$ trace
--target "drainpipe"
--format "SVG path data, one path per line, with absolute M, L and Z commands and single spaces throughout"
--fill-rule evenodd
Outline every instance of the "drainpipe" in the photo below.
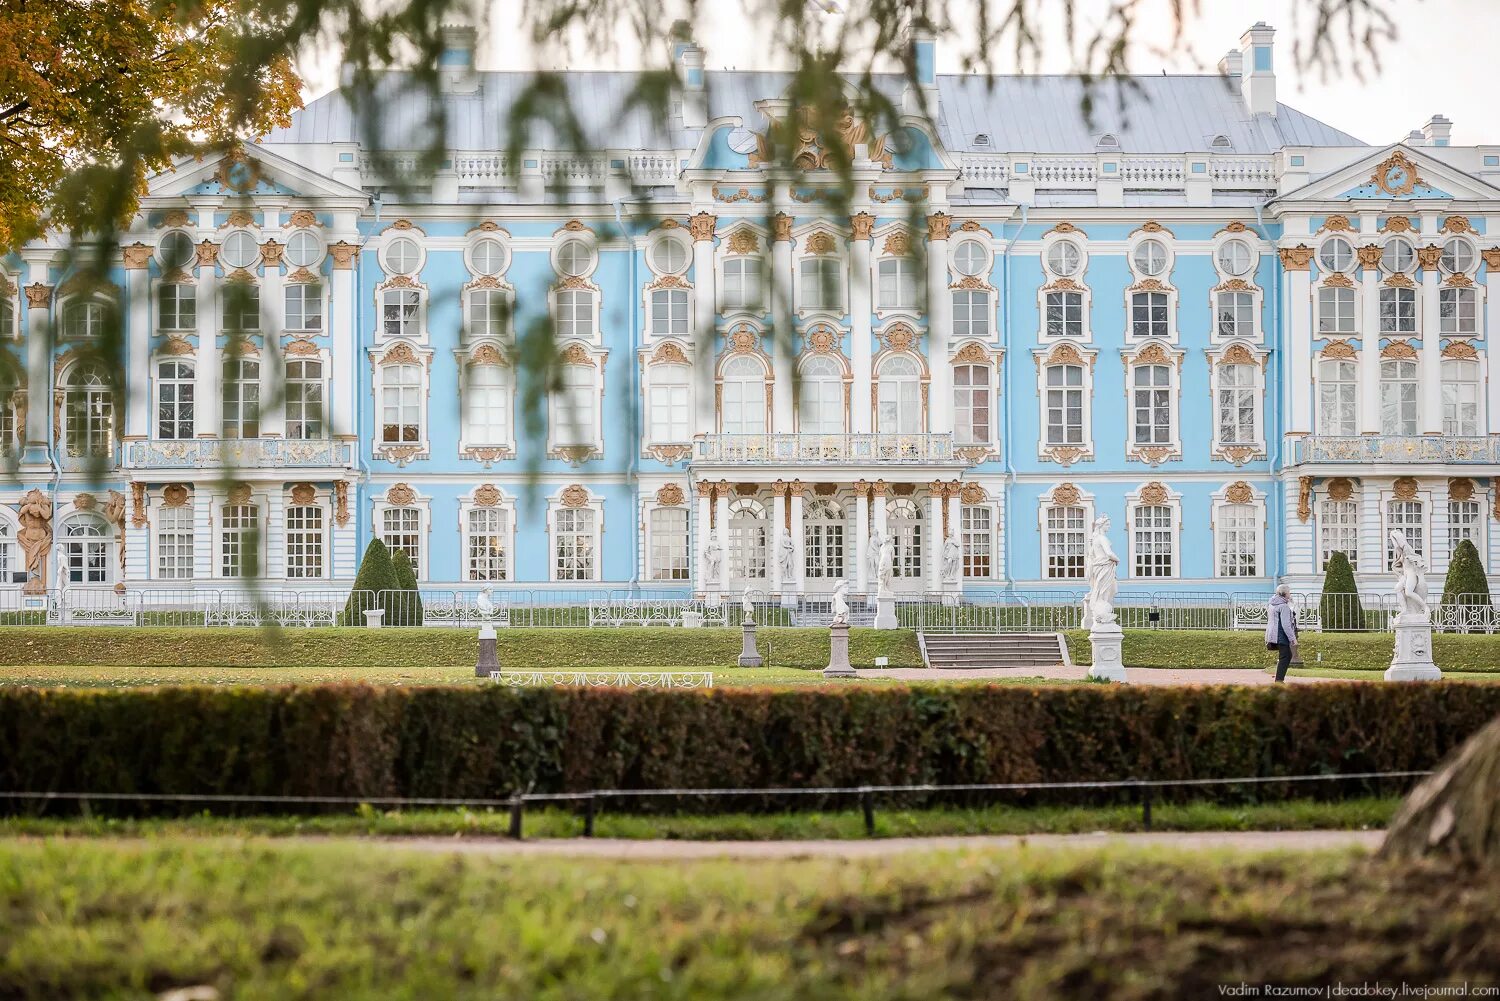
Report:
M 361 347 L 358 340 L 363 336 L 364 303 L 360 288 L 364 255 L 356 256 L 356 265 L 352 279 L 355 338 L 355 357 L 345 362 L 355 365 L 354 432 L 353 452 L 359 474 L 355 487 L 355 511 L 356 529 L 354 563 L 356 577 L 371 528 L 363 516 L 372 501 L 369 485 L 371 472 L 364 450 L 362 410 L 369 405 L 369 398 L 373 392 L 373 385 L 364 383 L 371 366 L 360 363 Z M 374 201 L 376 223 L 380 221 L 381 195 L 377 192 Z M 431 560 L 430 555 L 424 562 L 430 574 Z M 429 517 L 428 533 L 430 538 L 432 528 Z M 350 588 L 354 582 L 351 577 Z
M 1284 486 L 1279 479 L 1279 474 L 1284 467 L 1285 449 L 1282 406 L 1266 406 L 1266 432 L 1269 439 L 1275 442 L 1274 448 L 1268 448 L 1272 473 L 1278 477 L 1267 511 L 1273 514 L 1277 530 L 1272 534 L 1268 564 L 1274 569 L 1273 578 L 1279 579 L 1286 574 L 1284 533 L 1285 497 Z M 1279 388 L 1283 381 L 1285 366 L 1284 333 L 1281 321 L 1282 305 L 1282 283 L 1279 279 L 1273 283 L 1272 305 L 1273 355 L 1271 368 L 1275 386 Z M 1256 230 L 1265 243 L 1270 243 L 1264 220 L 1265 203 L 1257 202 L 1254 207 L 1256 218 Z
M 639 483 L 640 426 L 639 421 L 641 387 L 639 383 L 640 317 L 640 301 L 637 279 L 637 266 L 635 241 L 627 229 L 623 217 L 623 198 L 616 198 L 613 203 L 617 228 L 626 240 L 629 249 L 628 264 L 631 294 L 629 327 L 630 361 L 628 368 L 630 388 L 630 416 L 627 431 L 629 444 L 627 466 L 627 480 L 634 494 L 632 507 L 635 527 L 631 534 L 632 540 L 631 591 L 639 587 L 642 546 L 643 519 Z
M 1011 569 L 1012 549 L 1011 540 L 1012 502 L 1016 479 L 1016 471 L 1013 458 L 1012 422 L 1010 412 L 1015 364 L 1011 351 L 1011 323 L 1007 321 L 1001 326 L 1004 406 L 997 408 L 1005 425 L 1002 437 L 1002 453 L 1006 476 L 1005 515 L 1002 530 L 1005 542 L 1002 574 L 1007 590 L 1014 593 L 1015 584 Z M 1026 227 L 1029 214 L 1029 205 L 1024 203 L 1020 205 L 1021 219 L 1017 230 L 1006 242 L 1002 252 L 1004 279 L 1004 297 L 1002 308 L 1008 312 L 1012 299 L 1011 249 Z

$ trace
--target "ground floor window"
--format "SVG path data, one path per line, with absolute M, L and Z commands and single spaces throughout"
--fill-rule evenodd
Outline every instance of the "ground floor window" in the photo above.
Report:
M 1320 514 L 1320 567 L 1326 571 L 1329 559 L 1334 552 L 1344 552 L 1352 569 L 1358 570 L 1358 515 L 1356 503 L 1350 500 L 1340 501 L 1329 500 L 1322 503 Z
M 162 579 L 190 579 L 194 577 L 194 535 L 193 512 L 191 507 L 184 505 L 173 507 L 161 507 L 157 514 L 157 576 Z
M 845 575 L 846 543 L 846 522 L 842 507 L 834 500 L 827 498 L 816 498 L 808 504 L 804 516 L 805 575 L 813 579 L 842 579 Z
M 1389 536 L 1390 530 L 1400 529 L 1404 534 L 1407 541 L 1418 554 L 1425 555 L 1424 514 L 1422 502 L 1413 500 L 1392 500 L 1388 502 L 1385 565 L 1387 570 L 1391 570 L 1394 560 L 1394 553 Z
M 421 511 L 417 508 L 385 508 L 381 514 L 381 538 L 393 556 L 398 552 L 405 552 L 414 573 L 420 580 L 421 574 Z
M 1218 571 L 1220 577 L 1252 577 L 1257 575 L 1258 526 L 1256 508 L 1248 504 L 1231 504 L 1219 508 L 1218 557 Z
M 7 521 L 0 520 L 0 584 L 6 583 L 19 582 L 24 579 L 24 575 L 19 573 L 19 561 L 16 554 L 15 533 L 12 524 Z
M 596 579 L 597 555 L 595 549 L 595 526 L 596 514 L 593 510 L 585 508 L 564 508 L 557 511 L 555 523 L 556 568 L 557 580 L 586 581 Z
M 1174 573 L 1175 559 L 1172 523 L 1172 508 L 1164 505 L 1142 505 L 1136 507 L 1134 522 L 1134 575 L 1138 577 L 1171 577 Z
M 301 505 L 288 508 L 286 523 L 286 577 L 291 578 L 320 578 L 324 575 L 325 538 L 324 533 L 324 512 L 320 506 Z
M 1480 501 L 1471 499 L 1462 501 L 1452 500 L 1448 501 L 1450 555 L 1462 541 L 1468 541 L 1477 548 L 1480 544 L 1481 506 Z
M 963 576 L 967 578 L 989 578 L 992 574 L 993 530 L 993 509 L 987 506 L 966 506 L 961 507 L 961 542 L 963 557 Z
M 898 498 L 888 503 L 888 532 L 894 548 L 893 577 L 897 578 L 918 579 L 922 578 L 923 554 L 923 521 L 920 508 L 915 501 L 908 498 Z
M 221 511 L 220 568 L 221 576 L 232 578 L 255 577 L 258 573 L 258 507 L 252 504 L 230 504 L 223 507 Z
M 467 516 L 466 579 L 473 581 L 503 581 L 508 579 L 508 537 L 505 510 L 493 507 L 471 508 Z
M 769 522 L 764 506 L 752 499 L 742 498 L 733 502 L 729 508 L 729 524 L 730 576 L 741 580 L 766 578 L 767 540 L 769 530 Z
M 75 518 L 69 522 L 65 531 L 64 555 L 66 576 L 69 583 L 80 584 L 102 584 L 108 582 L 108 564 L 109 542 L 107 525 L 98 517 L 88 516 Z
M 650 573 L 653 580 L 690 580 L 688 530 L 688 511 L 683 507 L 660 507 L 652 510 L 650 520 Z
M 1082 579 L 1085 575 L 1085 554 L 1087 543 L 1085 510 L 1080 506 L 1053 506 L 1046 509 L 1046 533 L 1045 537 L 1046 577 L 1053 579 Z

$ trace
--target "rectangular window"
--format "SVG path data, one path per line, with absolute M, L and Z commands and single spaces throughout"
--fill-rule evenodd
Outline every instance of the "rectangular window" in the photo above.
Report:
M 1321 503 L 1319 518 L 1320 544 L 1320 569 L 1326 571 L 1328 562 L 1334 552 L 1343 552 L 1354 570 L 1358 570 L 1358 511 L 1356 503 L 1351 500 L 1336 501 L 1327 499 Z
M 1440 333 L 1446 336 L 1461 335 L 1473 335 L 1477 333 L 1477 300 L 1476 291 L 1472 288 L 1444 288 L 1439 290 Z
M 286 362 L 286 409 L 285 434 L 288 439 L 299 440 L 321 439 L 324 435 L 323 394 L 321 361 L 295 360 Z
M 1085 510 L 1081 507 L 1054 506 L 1046 509 L 1045 553 L 1046 559 L 1046 576 L 1050 579 L 1081 579 L 1086 575 L 1085 564 L 1087 540 L 1085 522 Z
M 1218 509 L 1219 526 L 1218 537 L 1218 571 L 1220 577 L 1252 577 L 1258 575 L 1257 554 L 1259 530 L 1256 507 L 1248 504 L 1224 505 Z
M 586 508 L 559 508 L 555 515 L 556 576 L 559 581 L 585 581 L 595 579 L 595 566 L 594 511 Z
M 193 509 L 185 504 L 174 507 L 160 507 L 157 513 L 157 576 L 162 579 L 188 580 L 194 577 L 194 540 Z
M 1448 531 L 1450 556 L 1461 542 L 1468 541 L 1478 549 L 1481 542 L 1480 533 L 1482 512 L 1481 503 L 1477 500 L 1471 499 L 1462 501 L 1452 500 L 1448 501 Z
M 466 443 L 476 445 L 506 445 L 510 439 L 509 424 L 511 411 L 509 370 L 499 365 L 477 364 L 468 368 L 468 381 L 464 389 L 464 416 L 467 423 L 465 434 Z
M 286 286 L 284 291 L 285 303 L 285 326 L 288 331 L 319 331 L 323 328 L 322 287 L 317 283 L 294 283 Z
M 1131 294 L 1131 334 L 1138 339 L 1152 337 L 1166 337 L 1168 333 L 1168 295 L 1162 292 L 1143 292 Z
M 1173 512 L 1171 507 L 1163 505 L 1143 505 L 1135 508 L 1134 527 L 1134 577 L 1152 578 L 1173 577 L 1175 560 L 1172 522 Z
M 592 366 L 575 364 L 563 366 L 562 388 L 556 393 L 554 410 L 556 421 L 553 431 L 553 443 L 563 445 L 586 445 L 596 443 L 595 413 L 597 398 L 594 379 L 595 371 Z
M 991 439 L 990 367 L 981 365 L 962 365 L 954 367 L 954 422 L 955 442 L 960 445 L 988 445 Z
M 472 339 L 500 339 L 505 331 L 509 307 L 503 291 L 498 290 L 475 289 L 468 292 L 467 334 Z
M 1318 391 L 1319 397 L 1318 433 L 1327 436 L 1354 436 L 1357 432 L 1357 365 L 1348 359 L 1321 362 Z
M 802 310 L 834 310 L 842 312 L 842 262 L 836 258 L 807 258 L 800 262 L 799 298 Z
M 664 508 L 660 507 L 652 510 L 650 523 L 651 541 L 651 576 L 653 580 L 690 580 L 690 570 L 688 556 L 688 514 L 686 509 L 680 507 Z
M 1222 338 L 1240 337 L 1245 338 L 1253 338 L 1255 334 L 1254 293 L 1241 291 L 1217 293 L 1217 325 L 1218 335 Z
M 1045 299 L 1045 324 L 1046 334 L 1050 337 L 1063 337 L 1082 338 L 1084 334 L 1083 313 L 1083 294 L 1079 292 L 1066 292 L 1047 292 Z
M 1418 554 L 1425 555 L 1425 529 L 1423 502 L 1414 500 L 1389 500 L 1387 507 L 1387 521 L 1385 567 L 1387 571 L 1391 570 L 1394 559 L 1394 555 L 1389 536 L 1391 530 L 1400 529 L 1405 535 L 1408 542 Z
M 323 507 L 306 505 L 287 508 L 286 516 L 286 574 L 288 578 L 319 578 L 323 577 L 324 555 L 324 527 Z
M 0 520 L 0 584 L 23 583 L 27 577 L 18 559 L 13 527 L 8 523 Z
M 685 442 L 690 440 L 689 388 L 690 370 L 681 365 L 664 365 L 651 368 L 649 374 L 650 385 L 648 394 L 649 424 L 649 441 L 658 443 L 667 442 Z
M 651 321 L 653 334 L 660 336 L 686 336 L 689 331 L 689 300 L 687 291 L 680 289 L 662 289 L 651 292 Z
M 382 293 L 382 319 L 384 336 L 394 338 L 415 338 L 418 334 L 420 304 L 420 294 L 414 289 L 388 289 Z
M 385 443 L 408 443 L 421 441 L 421 373 L 418 365 L 404 364 L 384 366 L 381 394 L 381 441 Z
M 1381 421 L 1383 434 L 1395 436 L 1415 436 L 1418 432 L 1418 387 L 1416 362 L 1407 360 L 1386 360 L 1381 362 Z
M 881 260 L 878 265 L 877 310 L 916 309 L 918 294 L 915 263 L 911 258 L 898 257 Z
M 1254 366 L 1245 364 L 1218 365 L 1216 370 L 1219 381 L 1218 404 L 1218 440 L 1222 445 L 1252 445 L 1257 443 L 1255 371 Z
M 1162 445 L 1171 443 L 1171 376 L 1169 367 L 1161 364 L 1134 367 L 1133 378 L 1134 444 L 1139 445 Z
M 231 578 L 248 578 L 257 576 L 259 571 L 259 544 L 258 507 L 252 504 L 225 505 L 221 512 L 220 576 Z
M 1379 290 L 1380 331 L 1383 334 L 1400 335 L 1412 335 L 1416 333 L 1416 294 L 1414 289 L 1385 287 Z
M 158 403 L 157 436 L 162 439 L 182 440 L 194 438 L 194 368 L 190 363 L 179 361 L 169 361 L 159 364 L 157 389 Z
M 193 285 L 169 283 L 158 286 L 159 330 L 181 331 L 192 330 L 196 325 L 196 291 Z
M 595 334 L 594 311 L 594 293 L 589 290 L 572 289 L 560 291 L 556 295 L 556 332 L 559 339 L 574 338 L 592 340 Z
M 505 510 L 493 507 L 477 507 L 469 510 L 467 521 L 466 579 L 472 581 L 503 581 L 508 579 L 508 535 Z
M 1051 445 L 1081 445 L 1084 440 L 1083 413 L 1083 370 L 1081 366 L 1069 365 L 1054 365 L 1047 368 L 1046 406 L 1047 410 L 1046 444 Z
M 222 326 L 226 332 L 241 332 L 258 331 L 260 327 L 260 299 L 258 286 L 248 282 L 235 281 L 226 283 L 222 296 Z
M 416 508 L 387 508 L 381 511 L 381 538 L 393 556 L 398 552 L 405 552 L 415 575 L 421 579 L 421 511 Z
M 223 367 L 222 406 L 222 435 L 227 439 L 253 439 L 259 437 L 259 382 L 260 372 L 259 361 L 241 358 L 230 358 L 225 360 Z
M 746 310 L 757 312 L 763 310 L 764 301 L 761 259 L 757 257 L 735 257 L 725 261 L 723 267 L 724 286 L 723 291 L 723 302 L 725 310 Z
M 986 340 L 991 336 L 991 323 L 990 296 L 988 292 L 971 290 L 960 290 L 952 292 L 953 318 L 953 335 L 958 338 L 972 338 Z
M 1479 414 L 1479 362 L 1463 359 L 1448 359 L 1441 363 L 1442 382 L 1441 388 L 1443 435 L 1459 437 L 1472 437 L 1480 435 Z
M 1325 286 L 1318 289 L 1318 329 L 1320 333 L 1332 335 L 1352 335 L 1356 333 L 1355 318 L 1355 289 L 1349 287 Z
M 993 531 L 993 510 L 987 506 L 972 506 L 966 505 L 961 508 L 961 540 L 963 560 L 963 574 L 965 578 L 989 578 L 992 573 Z

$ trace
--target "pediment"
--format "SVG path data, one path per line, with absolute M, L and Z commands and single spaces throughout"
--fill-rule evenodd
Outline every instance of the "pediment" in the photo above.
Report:
M 1417 149 L 1400 144 L 1395 144 L 1365 156 L 1277 199 L 1277 203 L 1338 201 L 1351 202 L 1367 200 L 1385 202 L 1431 199 L 1463 201 L 1500 198 L 1500 189 Z
M 242 145 L 215 157 L 185 158 L 172 167 L 149 177 L 147 198 L 197 196 L 246 197 L 270 196 L 324 199 L 356 199 L 362 202 L 369 200 L 365 192 L 256 145 Z

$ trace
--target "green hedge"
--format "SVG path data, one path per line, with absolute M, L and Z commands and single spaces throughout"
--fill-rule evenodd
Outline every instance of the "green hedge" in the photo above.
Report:
M 1500 711 L 1500 687 L 1451 684 L 1376 685 L 1331 683 L 1312 687 L 972 686 L 865 689 L 642 691 L 600 689 L 388 688 L 354 685 L 265 688 L 173 688 L 100 692 L 13 689 L 0 691 L 0 788 L 13 790 L 382 797 L 496 797 L 521 788 L 539 792 L 626 789 L 1107 780 L 1133 776 L 1166 779 L 1425 769 Z M 1339 797 L 1408 787 L 1351 782 L 1212 790 L 1223 798 Z M 789 806 L 766 796 L 757 802 L 734 801 L 734 810 Z M 172 804 L 116 803 L 117 808 L 173 812 Z M 655 810 L 672 804 L 641 800 L 611 807 Z M 1056 793 L 1029 801 L 1079 799 L 1081 795 Z M 795 807 L 815 807 L 810 797 L 789 801 Z
M 478 653 L 475 630 L 438 627 L 401 629 L 307 628 L 270 631 L 259 628 L 9 627 L 0 632 L 0 665 L 151 666 L 191 665 L 277 667 L 288 666 L 473 667 Z M 497 649 L 501 664 L 508 669 L 735 666 L 742 641 L 739 629 L 686 629 L 667 627 L 624 627 L 620 628 L 540 629 L 498 628 Z M 763 627 L 758 630 L 758 645 L 769 666 L 823 668 L 829 661 L 828 629 Z M 850 631 L 851 661 L 857 666 L 873 666 L 876 657 L 887 656 L 892 667 L 923 666 L 914 631 L 854 628 Z
M 1266 650 L 1263 631 L 1221 631 L 1125 630 L 1123 656 L 1127 668 L 1263 668 L 1275 665 L 1275 653 Z M 1299 649 L 1306 665 L 1330 669 L 1384 671 L 1390 664 L 1393 648 L 1392 633 L 1327 633 L 1302 632 Z M 1468 635 L 1442 633 L 1433 635 L 1435 663 L 1444 671 L 1500 672 L 1500 635 Z M 1087 631 L 1076 630 L 1065 633 L 1070 655 L 1075 664 L 1093 663 Z

